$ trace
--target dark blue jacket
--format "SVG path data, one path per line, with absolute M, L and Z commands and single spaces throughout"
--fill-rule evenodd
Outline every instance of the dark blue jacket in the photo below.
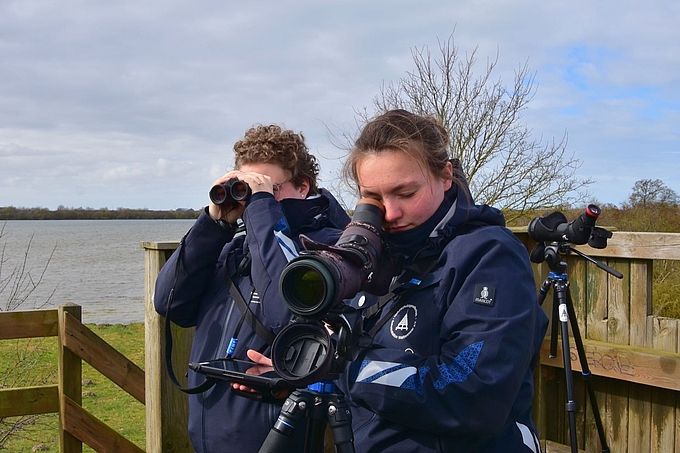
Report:
M 532 419 L 533 371 L 548 320 L 537 301 L 536 287 L 527 249 L 505 226 L 502 212 L 484 205 L 473 205 L 466 187 L 454 186 L 447 195 L 453 206 L 433 231 L 418 256 L 437 260 L 436 264 L 398 310 L 375 334 L 373 346 L 364 350 L 348 368 L 340 383 L 351 402 L 356 451 L 360 453 L 411 452 L 483 452 L 506 453 L 538 451 L 538 441 Z M 394 302 L 390 302 L 372 319 L 365 320 L 368 328 L 389 311 Z
M 253 195 L 243 214 L 247 234 L 229 232 L 212 220 L 205 211 L 201 214 L 177 250 L 162 269 L 157 280 L 154 299 L 156 310 L 182 327 L 196 327 L 190 361 L 202 361 L 223 357 L 242 315 L 229 293 L 224 274 L 226 270 L 236 284 L 251 310 L 274 335 L 291 322 L 292 316 L 280 298 L 278 288 L 279 277 L 284 266 L 301 248 L 298 235 L 303 233 L 317 241 L 334 244 L 350 219 L 331 194 L 322 189 L 319 196 L 301 200 L 289 199 L 278 202 L 270 194 L 258 193 Z M 189 396 L 189 434 L 195 450 L 200 453 L 257 452 L 280 413 L 280 406 L 255 401 L 233 394 L 229 383 L 221 381 L 206 392 Z M 246 350 L 254 349 L 269 355 L 269 345 L 257 336 L 247 322 L 243 322 L 238 335 L 238 344 L 232 357 L 246 359 Z M 182 256 L 181 270 L 176 283 L 170 313 L 166 313 L 168 298 L 174 282 L 176 265 L 178 256 Z M 292 451 L 301 451 L 301 444 L 304 440 L 304 426 L 290 443 Z M 189 371 L 189 387 L 204 381 L 204 376 Z

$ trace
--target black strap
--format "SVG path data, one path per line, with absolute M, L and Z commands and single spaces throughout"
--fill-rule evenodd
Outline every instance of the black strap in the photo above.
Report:
M 183 245 L 186 234 L 181 240 L 179 246 L 174 278 L 173 286 L 169 294 L 165 319 L 165 335 L 166 339 L 165 358 L 167 373 L 175 387 L 187 394 L 194 394 L 203 392 L 215 385 L 216 381 L 212 379 L 208 378 L 200 384 L 194 387 L 183 387 L 178 381 L 174 373 L 172 365 L 172 333 L 170 321 L 170 313 L 172 302 L 174 298 L 174 292 L 177 281 L 182 260 Z
M 382 309 L 389 301 L 394 300 L 394 303 L 388 312 L 373 326 L 369 332 L 369 336 L 373 337 L 382 327 L 404 304 L 409 297 L 417 290 L 417 286 L 434 267 L 438 263 L 438 255 L 426 260 L 422 260 L 416 263 L 403 274 L 392 286 L 387 294 L 381 297 L 379 301 L 365 311 L 366 317 L 370 317 L 381 311 Z M 410 287 L 399 294 L 395 297 L 394 291 L 411 282 Z M 412 283 L 415 275 L 418 275 L 417 282 Z
M 272 345 L 275 338 L 274 334 L 266 328 L 260 320 L 253 313 L 229 275 L 228 266 L 225 267 L 224 277 L 232 297 L 245 319 L 257 335 L 269 345 Z
M 380 312 L 387 303 L 394 300 L 394 303 L 388 312 L 373 326 L 369 332 L 371 339 L 380 329 L 404 304 L 407 300 L 417 289 L 419 284 L 435 266 L 440 256 L 438 255 L 424 259 L 418 260 L 406 270 L 398 280 L 390 287 L 390 291 L 385 295 L 380 298 L 378 302 L 364 311 L 365 318 L 369 318 Z M 455 231 L 455 237 L 467 233 L 478 227 L 488 225 L 480 221 L 471 221 L 459 227 Z M 414 276 L 418 276 L 417 281 L 395 296 L 395 291 L 413 281 Z

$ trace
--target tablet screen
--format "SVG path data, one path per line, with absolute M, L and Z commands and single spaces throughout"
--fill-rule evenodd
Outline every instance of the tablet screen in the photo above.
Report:
M 257 389 L 264 388 L 272 389 L 279 388 L 293 388 L 295 387 L 283 380 L 276 372 L 273 367 L 258 364 L 254 362 L 227 358 L 198 362 L 189 363 L 189 367 L 196 372 L 217 379 L 241 383 Z
M 219 370 L 229 371 L 268 378 L 280 378 L 272 366 L 261 365 L 251 361 L 240 360 L 236 359 L 224 359 L 218 359 L 198 363 L 203 367 L 208 367 L 215 368 Z

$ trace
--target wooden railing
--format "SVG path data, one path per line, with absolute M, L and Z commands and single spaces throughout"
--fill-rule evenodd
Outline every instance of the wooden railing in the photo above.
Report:
M 580 251 L 622 273 L 624 279 L 618 279 L 575 254 L 566 257 L 570 291 L 580 332 L 585 346 L 587 365 L 593 376 L 592 383 L 610 452 L 680 452 L 680 320 L 652 315 L 652 280 L 653 260 L 680 260 L 680 234 L 615 232 L 605 249 L 594 249 L 588 246 L 574 246 Z M 569 444 L 564 370 L 561 347 L 557 348 L 557 357 L 549 358 L 550 331 L 542 351 L 534 413 L 541 437 L 562 444 Z M 588 452 L 602 451 L 584 382 L 579 372 L 581 368 L 573 337 L 569 352 L 578 406 L 576 414 L 578 447 Z M 544 262 L 535 268 L 537 287 L 541 285 L 550 270 Z M 530 250 L 535 246 L 526 233 L 516 232 Z M 545 299 L 544 308 L 551 315 L 552 300 Z
M 615 278 L 577 255 L 565 256 L 571 295 L 590 370 L 608 445 L 612 453 L 662 453 L 680 451 L 680 335 L 679 320 L 654 316 L 651 311 L 653 260 L 680 260 L 680 234 L 615 232 L 605 249 L 593 249 L 587 246 L 574 247 L 622 273 L 623 279 Z M 145 242 L 146 292 L 147 451 L 171 452 L 188 450 L 189 441 L 186 432 L 186 396 L 174 388 L 166 376 L 162 352 L 165 342 L 162 317 L 156 314 L 153 305 L 153 292 L 157 274 L 178 244 L 174 242 Z M 534 416 L 546 452 L 569 452 L 569 440 L 563 365 L 560 347 L 556 358 L 550 358 L 548 352 L 549 338 L 545 339 L 537 379 Z M 572 337 L 570 355 L 578 406 L 576 414 L 578 448 L 589 452 L 602 452 L 595 424 L 579 370 L 580 366 Z M 173 329 L 173 363 L 177 364 L 176 375 L 182 376 L 188 362 L 193 330 Z M 549 273 L 547 264 L 534 265 L 537 290 Z M 515 233 L 531 252 L 535 244 L 524 229 L 515 229 Z M 542 306 L 551 316 L 552 299 L 548 298 Z
M 95 417 L 82 407 L 82 361 L 84 360 L 143 404 L 145 400 L 144 374 L 142 370 L 81 323 L 81 307 L 73 304 L 66 304 L 57 309 L 9 312 L 0 312 L 0 340 L 58 336 L 58 384 L 0 390 L 0 418 L 47 413 L 59 413 L 59 449 L 61 453 L 71 453 L 82 452 L 83 442 L 98 452 L 140 453 L 145 451 Z
M 165 319 L 156 313 L 153 301 L 156 280 L 160 270 L 179 244 L 175 242 L 143 242 L 142 246 L 145 250 L 145 360 L 146 382 L 146 444 L 148 453 L 169 453 L 193 451 L 187 432 L 188 418 L 188 402 L 187 395 L 176 388 L 170 380 L 166 371 L 165 358 L 166 339 L 165 328 Z M 188 365 L 194 329 L 183 329 L 173 324 L 171 328 L 172 342 L 172 363 L 176 366 L 175 375 L 183 386 L 188 385 L 184 376 Z

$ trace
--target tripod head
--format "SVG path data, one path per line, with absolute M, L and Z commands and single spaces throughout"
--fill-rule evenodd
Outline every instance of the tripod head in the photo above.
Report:
M 348 307 L 343 314 L 328 314 L 322 321 L 298 317 L 277 335 L 272 346 L 272 359 L 274 368 L 283 379 L 298 387 L 304 387 L 320 381 L 335 379 L 345 368 L 347 364 L 355 359 L 361 344 L 363 328 L 363 320 L 359 312 Z
M 530 254 L 530 261 L 539 264 L 545 261 L 553 272 L 561 274 L 566 272 L 567 264 L 561 257 L 573 252 L 586 259 L 602 269 L 618 278 L 623 278 L 622 274 L 614 269 L 596 260 L 571 246 L 571 244 L 582 245 L 586 243 L 593 248 L 600 249 L 606 248 L 608 239 L 612 237 L 612 232 L 600 227 L 596 227 L 595 223 L 601 212 L 600 208 L 591 203 L 580 216 L 571 222 L 568 222 L 566 216 L 558 211 L 533 219 L 528 226 L 528 232 L 531 238 L 538 242 Z

